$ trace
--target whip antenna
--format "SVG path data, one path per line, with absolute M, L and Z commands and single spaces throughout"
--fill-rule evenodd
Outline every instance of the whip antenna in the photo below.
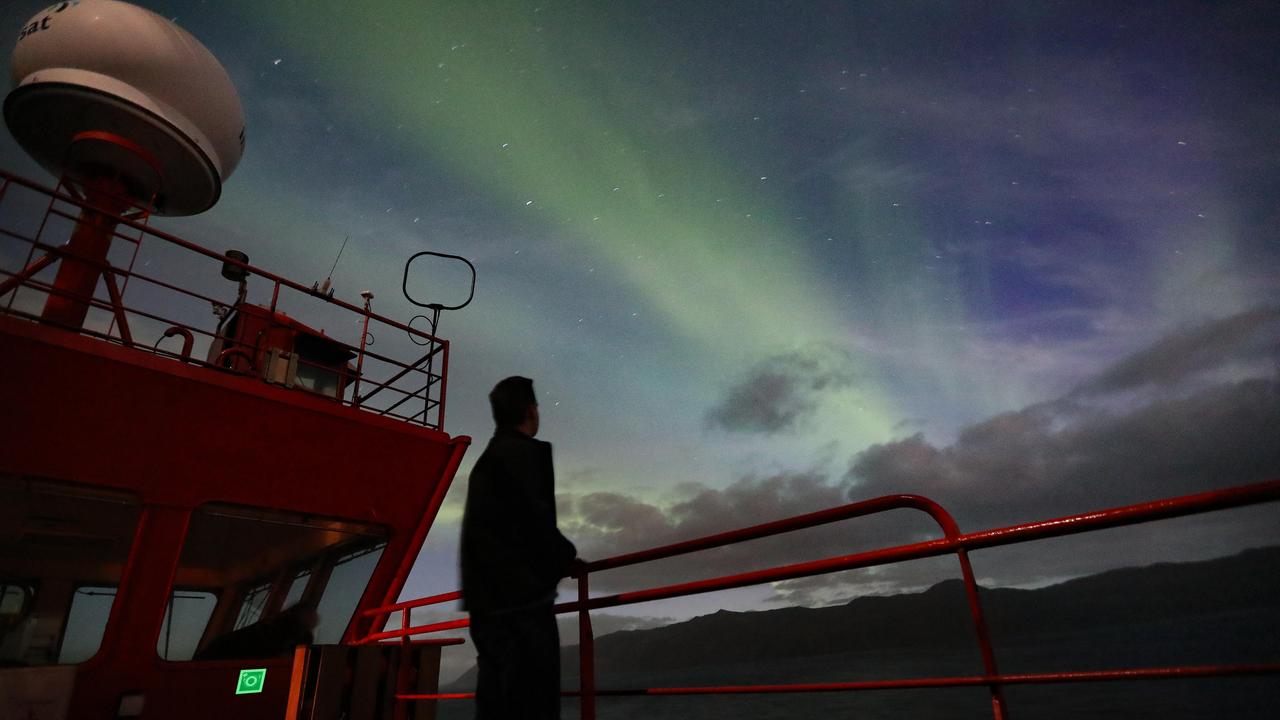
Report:
M 312 290 L 322 295 L 332 297 L 333 292 L 331 286 L 333 273 L 335 272 L 346 245 L 350 237 L 348 234 L 344 239 L 330 272 L 322 284 L 318 283 L 314 284 Z
M 348 234 L 344 239 L 336 258 L 334 263 L 329 274 L 329 278 L 331 278 L 336 268 L 350 236 Z

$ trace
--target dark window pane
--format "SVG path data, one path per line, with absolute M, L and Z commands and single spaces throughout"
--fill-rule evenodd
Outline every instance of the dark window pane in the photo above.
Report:
M 91 586 L 79 588 L 74 592 L 64 631 L 64 635 L 57 659 L 58 664 L 73 664 L 82 662 L 93 656 L 99 647 L 106 628 L 108 617 L 116 595 L 116 588 Z
M 28 584 L 14 584 L 2 583 L 0 587 L 0 623 L 5 623 L 1 627 L 6 627 L 14 622 L 29 610 L 31 597 L 35 594 L 33 590 Z
M 211 592 L 180 590 L 172 594 L 166 610 L 157 644 L 157 653 L 166 660 L 190 660 L 216 606 L 217 597 Z
M 239 629 L 257 622 L 262 616 L 265 604 L 268 599 L 271 587 L 268 583 L 249 590 L 245 595 L 240 608 L 234 628 Z
M 217 598 L 202 634 L 202 643 L 191 653 L 178 651 L 172 644 L 168 656 L 160 644 L 161 655 L 176 660 L 244 659 L 287 656 L 297 644 L 336 640 L 348 624 L 385 543 L 385 528 L 340 520 L 310 517 L 256 508 L 208 504 L 193 513 L 175 581 L 176 589 L 197 587 Z M 175 609 L 175 632 L 183 621 Z
M 343 558 L 331 571 L 325 592 L 318 605 L 319 622 L 315 630 L 315 643 L 335 643 L 339 642 L 364 591 L 381 555 L 383 546 L 377 546 L 366 551 Z
M 301 600 L 309 582 L 311 574 L 310 570 L 303 570 L 295 575 L 282 605 L 283 609 L 291 607 Z
M 34 479 L 0 475 L 0 665 L 36 666 L 57 663 L 79 663 L 93 656 L 101 643 L 123 567 L 126 563 L 142 509 L 136 499 L 128 494 Z
M 300 361 L 297 366 L 295 381 L 295 386 L 317 393 L 337 397 L 339 380 L 338 373 L 332 369 L 323 368 Z

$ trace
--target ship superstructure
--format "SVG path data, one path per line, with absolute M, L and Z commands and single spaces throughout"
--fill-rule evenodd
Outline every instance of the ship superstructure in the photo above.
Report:
M 0 373 L 4 424 L 0 444 L 0 706 L 23 717 L 283 717 L 295 682 L 295 645 L 336 646 L 371 629 L 358 610 L 395 601 L 470 440 L 444 432 L 449 343 L 374 312 L 371 292 L 355 305 L 253 266 L 242 251 L 214 251 L 149 226 L 151 216 L 197 214 L 215 203 L 244 146 L 243 120 L 235 91 L 220 65 L 195 38 L 150 11 L 108 0 L 53 5 L 34 19 L 14 50 L 15 87 L 4 103 L 6 123 L 22 147 L 61 180 L 55 189 L 0 173 Z M 405 338 L 400 356 L 374 350 L 371 338 Z

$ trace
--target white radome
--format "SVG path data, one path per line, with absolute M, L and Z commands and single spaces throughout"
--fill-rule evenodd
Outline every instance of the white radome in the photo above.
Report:
M 216 58 L 188 32 L 149 10 L 114 0 L 82 0 L 54 4 L 24 24 L 12 56 L 12 90 L 4 101 L 4 119 L 18 143 L 46 169 L 58 176 L 95 164 L 111 166 L 138 186 L 138 192 L 155 192 L 157 214 L 191 216 L 216 204 L 223 182 L 229 177 L 243 155 L 244 115 L 234 85 Z M 79 139 L 84 133 L 106 133 L 121 137 L 143 151 L 124 159 L 119 148 Z

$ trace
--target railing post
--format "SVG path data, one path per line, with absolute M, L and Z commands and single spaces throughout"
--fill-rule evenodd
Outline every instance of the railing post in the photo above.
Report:
M 955 552 L 960 566 L 970 612 L 980 649 L 985 677 L 998 678 L 999 672 L 991 639 L 981 602 L 980 592 L 966 547 L 962 544 L 957 544 Z M 931 500 L 919 498 L 914 506 L 930 515 L 939 526 L 947 540 L 959 543 L 963 534 L 953 516 L 944 508 Z M 1001 683 L 993 678 L 987 685 L 990 693 L 993 720 L 1009 720 Z
M 363 366 L 367 344 L 368 332 L 373 294 L 366 290 L 362 295 L 365 301 L 364 308 L 364 316 L 354 386 L 352 394 L 352 406 L 357 408 L 361 405 L 359 393 Z
M 999 673 L 992 644 L 981 603 L 979 590 L 966 549 L 962 547 L 956 551 L 960 564 L 971 614 L 981 651 L 985 675 L 989 677 L 998 677 Z M 1009 720 L 1001 684 L 997 681 L 992 681 L 988 686 L 991 698 L 993 720 Z
M 447 381 L 449 370 L 449 344 L 447 340 L 436 340 L 443 345 L 442 371 L 440 380 L 439 401 L 437 411 L 437 422 L 436 429 L 444 431 L 445 413 L 445 405 L 447 389 Z M 428 376 L 428 382 L 430 382 L 430 376 Z
M 412 647 L 409 635 L 405 634 L 400 639 L 400 656 L 397 668 L 396 695 L 408 694 L 414 688 L 410 688 L 412 677 Z M 407 702 L 398 699 L 394 701 L 393 720 L 407 720 L 409 707 Z M 410 625 L 410 607 L 401 609 L 401 631 L 406 630 Z
M 580 707 L 582 720 L 595 720 L 594 640 L 588 604 L 589 589 L 587 568 L 583 565 L 575 576 L 578 584 L 579 624 L 580 672 Z

